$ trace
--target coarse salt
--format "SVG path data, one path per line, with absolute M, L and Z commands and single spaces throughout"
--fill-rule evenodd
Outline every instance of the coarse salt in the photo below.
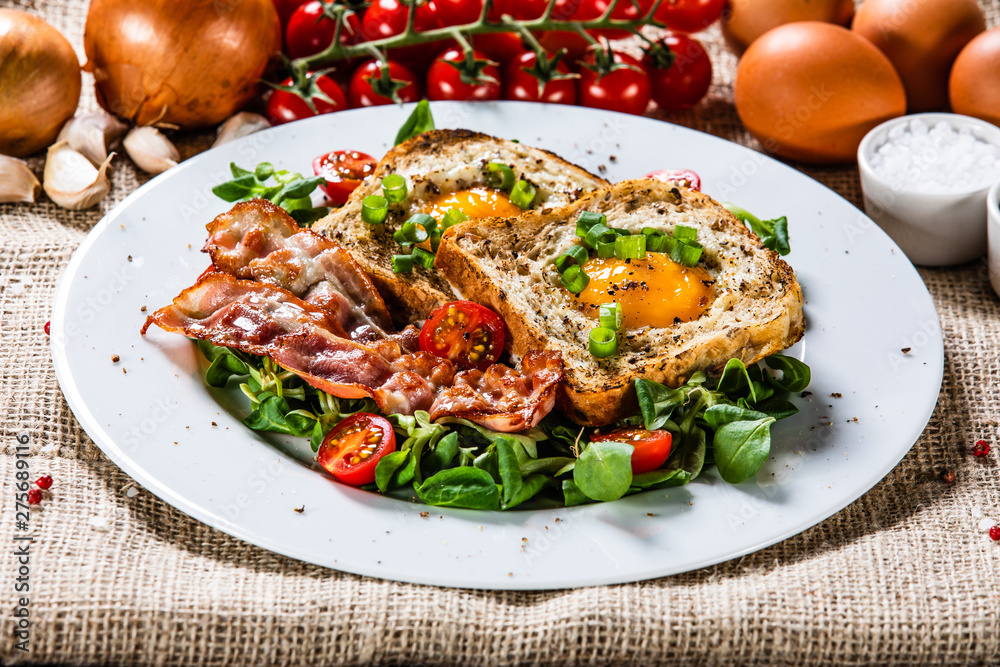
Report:
M 948 194 L 977 191 L 1000 180 L 1000 148 L 975 136 L 968 128 L 956 129 L 944 120 L 930 125 L 920 118 L 915 118 L 890 128 L 886 141 L 876 149 L 870 161 L 873 171 L 895 190 L 917 191 L 929 194 Z

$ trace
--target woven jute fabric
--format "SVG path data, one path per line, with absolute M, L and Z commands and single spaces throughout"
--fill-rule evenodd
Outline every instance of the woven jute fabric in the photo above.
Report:
M 939 402 L 930 423 L 905 459 L 869 493 L 825 522 L 775 546 L 731 562 L 682 575 L 628 585 L 533 593 L 454 590 L 381 581 L 311 566 L 250 546 L 197 522 L 141 489 L 102 454 L 77 424 L 58 388 L 44 331 L 58 279 L 74 250 L 97 221 L 145 180 L 124 157 L 115 160 L 112 194 L 94 210 L 70 213 L 48 202 L 0 206 L 0 418 L 4 456 L 0 458 L 0 662 L 109 665 L 534 664 L 847 665 L 1000 664 L 1000 544 L 991 542 L 980 525 L 984 518 L 1000 522 L 1000 486 L 996 453 L 1000 394 L 1000 303 L 987 282 L 984 260 L 955 268 L 920 271 L 940 313 L 945 345 L 945 375 Z M 32 512 L 30 652 L 17 651 L 12 612 L 16 604 L 14 454 L 19 434 L 29 443 L 33 471 L 55 477 L 50 501 Z M 664 118 L 760 149 L 741 127 L 732 104 L 733 57 L 723 49 L 717 30 L 705 34 L 717 72 L 709 98 L 695 110 Z M 79 0 L 1 2 L 0 6 L 19 7 L 43 16 L 67 36 L 81 55 L 86 2 Z M 802 168 L 858 205 L 860 200 L 856 168 Z M 205 149 L 211 136 L 177 136 L 184 157 Z M 994 443 L 994 454 L 985 462 L 971 457 L 971 444 L 981 437 Z M 1000 0 L 989 0 L 990 25 L 1000 20 Z M 94 107 L 91 78 L 86 77 L 83 107 Z M 945 468 L 954 472 L 954 484 L 942 483 L 937 475 Z M 30 164 L 41 175 L 41 158 Z

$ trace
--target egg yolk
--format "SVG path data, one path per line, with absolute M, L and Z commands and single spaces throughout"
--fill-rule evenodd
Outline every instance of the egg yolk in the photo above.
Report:
M 449 209 L 456 208 L 460 210 L 470 218 L 497 217 L 512 217 L 523 213 L 502 191 L 484 187 L 478 187 L 451 193 L 438 195 L 427 200 L 422 210 L 436 219 L 440 222 Z
M 591 258 L 582 267 L 590 280 L 585 288 L 576 298 L 578 307 L 589 316 L 597 318 L 601 303 L 617 302 L 621 308 L 624 328 L 665 327 L 675 324 L 675 318 L 683 322 L 695 319 L 702 314 L 710 302 L 712 279 L 708 272 L 699 267 L 687 267 L 673 262 L 667 255 L 660 253 L 647 253 L 644 259 Z

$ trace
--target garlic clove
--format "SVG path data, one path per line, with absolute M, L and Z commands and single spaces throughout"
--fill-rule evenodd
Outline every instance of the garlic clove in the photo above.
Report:
M 212 147 L 217 146 L 271 127 L 271 123 L 262 115 L 250 112 L 239 112 L 228 119 L 219 127 L 217 137 Z
M 70 210 L 83 210 L 96 204 L 108 194 L 111 186 L 106 173 L 109 164 L 115 154 L 111 153 L 98 169 L 81 153 L 73 149 L 68 142 L 64 141 L 55 144 L 49 148 L 43 177 L 43 186 L 46 193 L 57 205 Z
M 145 126 L 133 128 L 125 137 L 123 144 L 129 156 L 141 170 L 154 175 L 161 173 L 177 165 L 180 160 L 180 156 L 176 147 L 155 127 Z
M 116 118 L 104 113 L 91 113 L 82 114 L 73 118 L 64 125 L 58 136 L 57 141 L 67 141 L 71 148 L 81 153 L 86 157 L 96 166 L 100 165 L 107 159 L 108 148 L 121 138 L 127 130 L 127 126 Z
M 13 202 L 22 202 L 33 203 L 42 188 L 37 178 L 24 161 L 11 157 L 0 155 L 0 203 Z

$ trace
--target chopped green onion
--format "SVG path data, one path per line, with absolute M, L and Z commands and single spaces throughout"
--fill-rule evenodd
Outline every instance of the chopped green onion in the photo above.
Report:
M 385 197 L 378 195 L 370 195 L 363 198 L 361 216 L 363 221 L 369 225 L 377 225 L 381 224 L 386 220 L 388 212 L 388 202 Z
M 420 225 L 426 231 L 430 234 L 437 229 L 438 224 L 437 219 L 430 215 L 423 213 L 417 213 L 410 217 L 407 221 Z
M 622 312 L 620 304 L 613 302 L 601 304 L 599 308 L 599 318 L 600 326 L 616 330 L 621 329 L 622 319 Z
M 588 211 L 583 211 L 580 215 L 577 221 L 576 232 L 579 237 L 586 237 L 588 231 L 597 224 L 604 225 L 607 220 L 605 215 Z
M 588 231 L 584 240 L 589 247 L 596 249 L 599 243 L 603 243 L 614 242 L 618 235 L 613 231 L 602 224 L 594 224 Z
M 407 187 L 405 179 L 400 174 L 390 174 L 383 179 L 382 184 L 383 192 L 386 199 L 392 203 L 398 203 L 403 201 L 407 195 Z
M 430 235 L 423 223 L 422 217 L 434 220 L 425 214 L 417 214 L 404 223 L 393 235 L 394 240 L 402 246 L 406 246 L 415 245 L 427 241 Z M 437 225 L 434 225 L 430 228 L 434 229 Z
M 463 211 L 457 208 L 449 208 L 445 213 L 441 222 L 441 227 L 442 231 L 454 225 L 468 220 L 469 216 Z
M 621 236 L 615 239 L 614 246 L 614 255 L 619 259 L 637 259 L 644 258 L 646 253 L 646 237 L 641 235 Z
M 642 235 L 649 237 L 663 234 L 663 232 L 654 228 L 650 227 L 643 227 L 641 231 Z
M 573 245 L 557 258 L 554 263 L 558 271 L 562 273 L 570 266 L 574 263 L 581 266 L 589 259 L 589 255 L 587 251 L 583 246 L 577 245 Z
M 615 242 L 599 242 L 596 250 L 598 258 L 605 259 L 610 258 L 615 256 Z
M 679 240 L 696 240 L 697 236 L 697 232 L 696 228 L 680 225 L 676 225 L 673 232 L 673 237 Z
M 413 262 L 422 266 L 427 269 L 431 269 L 434 265 L 435 255 L 420 248 L 414 248 L 412 255 L 411 255 Z
M 494 188 L 505 191 L 509 191 L 515 185 L 515 175 L 511 167 L 506 164 L 494 162 L 487 164 L 485 173 L 488 184 Z
M 695 241 L 679 241 L 671 253 L 671 259 L 675 262 L 684 266 L 693 267 L 697 265 L 703 250 L 703 246 Z
M 562 272 L 560 277 L 564 287 L 574 294 L 578 294 L 584 290 L 589 282 L 589 276 L 583 270 L 580 265 L 575 264 L 570 266 Z
M 394 255 L 391 261 L 391 265 L 394 273 L 398 274 L 401 273 L 410 273 L 413 269 L 413 257 L 410 255 Z
M 436 253 L 438 249 L 444 232 L 440 229 L 435 229 L 430 235 L 430 240 L 432 251 Z
M 601 326 L 591 330 L 589 337 L 589 350 L 593 357 L 603 358 L 613 355 L 617 352 L 617 335 L 615 331 L 609 328 Z
M 537 193 L 535 186 L 524 179 L 519 179 L 510 192 L 510 201 L 523 210 L 531 208 Z
M 623 228 L 608 228 L 619 236 L 629 236 L 633 233 L 628 230 Z

